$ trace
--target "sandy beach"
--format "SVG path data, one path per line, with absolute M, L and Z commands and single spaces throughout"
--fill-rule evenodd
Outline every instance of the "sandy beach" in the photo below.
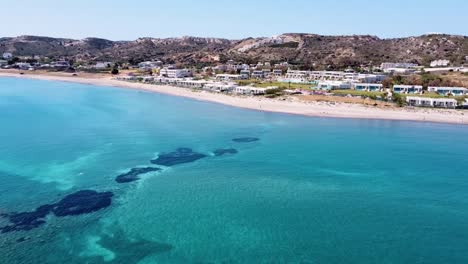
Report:
M 0 70 L 0 77 L 12 77 L 54 81 L 61 81 L 102 86 L 107 86 L 137 89 L 176 96 L 180 96 L 200 100 L 218 103 L 231 106 L 263 111 L 284 113 L 318 117 L 352 118 L 369 119 L 402 120 L 411 121 L 430 122 L 460 124 L 468 124 L 468 119 L 462 110 L 442 109 L 408 108 L 386 107 L 358 104 L 345 103 L 339 102 L 338 97 L 336 103 L 331 96 L 329 102 L 319 101 L 304 100 L 300 97 L 295 96 L 291 96 L 285 99 L 270 99 L 262 97 L 245 97 L 220 94 L 203 91 L 193 91 L 186 88 L 119 81 L 114 79 L 111 75 L 79 73 L 75 76 L 69 73 L 30 72 L 26 71 L 21 76 L 18 70 Z

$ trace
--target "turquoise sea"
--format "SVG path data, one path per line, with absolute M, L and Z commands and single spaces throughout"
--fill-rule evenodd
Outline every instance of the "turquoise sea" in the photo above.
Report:
M 314 118 L 246 110 L 205 102 L 140 91 L 66 83 L 8 78 L 0 78 L 0 231 L 0 263 L 304 263 L 468 263 L 468 127 L 443 124 L 372 120 Z M 173 165 L 154 164 L 181 147 L 180 153 L 192 153 L 196 159 Z M 156 167 L 160 170 L 138 175 L 140 180 L 124 183 L 116 183 L 116 177 L 136 168 Z M 111 194 L 105 198 L 78 199 L 72 195 L 83 190 Z M 81 206 L 102 206 L 86 212 L 75 213 Z M 40 206 L 53 204 L 39 218 Z M 215 155 L 217 149 L 230 150 L 222 155 Z

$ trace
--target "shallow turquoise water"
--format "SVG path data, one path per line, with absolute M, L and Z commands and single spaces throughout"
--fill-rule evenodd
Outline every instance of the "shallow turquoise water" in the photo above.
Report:
M 137 91 L 54 82 L 0 78 L 0 213 L 32 211 L 40 205 L 56 202 L 68 194 L 85 189 L 115 192 L 111 207 L 89 214 L 59 218 L 49 215 L 46 224 L 32 230 L 0 234 L 0 263 L 468 263 L 468 127 L 440 124 L 386 121 L 312 118 L 244 110 L 210 103 Z M 117 175 L 137 166 L 150 166 L 150 160 L 180 147 L 186 147 L 210 156 L 192 163 L 166 168 L 161 172 L 146 175 L 138 182 L 118 185 L 114 180 Z M 214 157 L 211 153 L 217 148 L 236 148 L 239 154 Z M 239 137 L 258 137 L 260 141 L 248 143 L 236 143 L 231 140 Z M 8 224 L 8 218 L 0 218 L 0 226 Z

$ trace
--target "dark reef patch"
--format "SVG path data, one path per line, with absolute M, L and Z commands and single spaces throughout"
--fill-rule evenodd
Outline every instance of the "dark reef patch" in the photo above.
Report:
M 115 179 L 117 183 L 127 183 L 140 180 L 140 179 L 139 175 L 151 172 L 159 171 L 162 169 L 158 168 L 150 167 L 145 167 L 143 168 L 133 168 L 128 172 L 120 175 L 115 178 L 117 179 Z
M 229 149 L 218 149 L 213 152 L 215 156 L 222 156 L 227 154 L 231 154 L 231 155 L 239 153 L 238 152 L 237 150 L 232 148 L 227 148 Z
M 192 149 L 188 148 L 178 148 L 176 151 L 168 153 L 164 153 L 162 154 L 156 159 L 151 160 L 151 163 L 158 165 L 167 166 L 173 166 L 186 163 L 190 163 L 206 157 L 208 156 L 206 155 L 192 151 Z
M 111 205 L 112 201 L 113 193 L 111 192 L 98 192 L 91 190 L 82 190 L 67 196 L 53 206 L 52 212 L 58 217 L 86 214 L 98 211 Z
M 32 229 L 36 228 L 46 223 L 45 218 L 52 210 L 52 205 L 44 205 L 39 207 L 35 210 L 31 212 L 22 212 L 18 213 L 6 214 L 6 217 L 10 220 L 10 225 L 0 228 L 3 234 L 4 233 L 12 232 L 17 231 L 28 231 Z
M 259 138 L 249 137 L 245 137 L 241 138 L 235 138 L 231 140 L 238 143 L 247 143 L 252 142 L 259 141 Z
M 98 211 L 111 205 L 113 193 L 111 192 L 98 192 L 90 190 L 84 190 L 68 195 L 57 203 L 43 205 L 30 212 L 24 212 L 7 214 L 5 215 L 9 220 L 10 224 L 0 228 L 1 232 L 5 233 L 17 231 L 28 231 L 38 227 L 46 223 L 45 219 L 50 213 L 54 213 L 58 217 L 86 214 Z

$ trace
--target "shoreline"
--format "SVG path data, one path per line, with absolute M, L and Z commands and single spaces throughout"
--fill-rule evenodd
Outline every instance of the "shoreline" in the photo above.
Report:
M 468 125 L 468 120 L 463 111 L 450 109 L 403 108 L 390 107 L 386 108 L 347 103 L 333 102 L 312 101 L 308 102 L 302 101 L 295 97 L 291 97 L 287 100 L 283 100 L 246 96 L 237 96 L 215 93 L 204 91 L 193 91 L 188 88 L 184 88 L 162 85 L 155 85 L 140 83 L 135 83 L 115 80 L 109 75 L 85 73 L 78 73 L 78 77 L 68 73 L 30 72 L 26 71 L 21 76 L 17 70 L 0 70 L 0 77 L 5 77 L 24 78 L 49 81 L 59 81 L 101 86 L 114 87 L 142 90 L 152 92 L 210 102 L 236 107 L 261 111 L 290 114 L 314 117 L 364 119 L 406 121 L 426 122 Z

